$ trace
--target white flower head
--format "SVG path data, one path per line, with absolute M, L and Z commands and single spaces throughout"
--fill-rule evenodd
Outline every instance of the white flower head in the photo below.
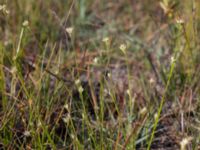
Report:
M 55 72 L 56 76 L 57 75 L 59 74 L 59 70 L 57 69 Z
M 74 28 L 73 27 L 69 27 L 65 29 L 66 31 L 69 35 L 71 37 L 74 30 Z
M 128 88 L 126 92 L 130 97 L 131 93 L 129 89 Z
M 99 60 L 98 57 L 95 57 L 93 61 L 96 65 L 97 64 Z
M 112 77 L 110 76 L 112 76 L 110 72 L 106 75 L 110 78 Z
M 148 108 L 144 107 L 140 110 L 139 114 L 144 115 L 147 113 L 147 109 Z
M 30 131 L 24 131 L 24 133 L 23 133 L 25 137 L 30 137 L 31 135 Z
M 156 113 L 155 112 L 154 117 L 155 120 L 158 119 L 158 114 Z
M 176 21 L 177 24 L 184 24 L 184 20 L 181 18 L 177 18 Z
M 76 81 L 75 79 L 75 84 L 78 85 L 80 84 L 80 80 L 78 78 Z
M 181 142 L 180 141 L 180 146 L 181 150 L 186 150 L 186 146 L 189 144 L 192 139 L 192 137 L 186 137 L 188 138 L 183 138 Z
M 79 86 L 78 89 L 79 93 L 82 93 L 84 90 L 82 86 Z
M 152 78 L 150 78 L 149 83 L 151 84 L 155 83 L 155 80 Z
M 69 105 L 67 104 L 65 104 L 64 107 L 66 110 L 69 110 Z
M 5 14 L 9 15 L 8 14 L 11 12 L 9 10 L 5 10 Z
M 102 41 L 105 43 L 108 43 L 110 41 L 109 37 L 104 37 Z
M 6 10 L 6 5 L 4 4 L 2 5 L 0 5 L 0 11 L 2 11 Z
M 10 12 L 6 7 L 6 5 L 4 4 L 2 5 L 0 5 L 0 11 L 1 11 L 6 14 L 9 14 Z
M 73 134 L 70 135 L 72 139 L 75 139 L 75 135 Z
M 27 20 L 26 20 L 22 23 L 23 27 L 27 27 L 29 25 L 29 21 Z
M 12 67 L 11 72 L 13 74 L 15 74 L 17 71 L 17 67 Z
M 120 49 L 125 55 L 127 48 L 128 47 L 124 44 L 121 44 L 119 48 L 120 48 Z
M 108 37 L 104 37 L 106 38 L 102 38 L 104 39 L 102 40 L 105 44 L 108 49 L 110 46 L 111 39 Z
M 172 56 L 171 59 L 171 64 L 173 64 L 176 60 L 174 56 Z
M 40 120 L 38 120 L 37 126 L 40 127 L 42 126 L 42 124 Z
M 69 123 L 71 117 L 70 114 L 66 114 L 68 115 L 62 118 L 62 119 L 64 123 Z
M 85 119 L 85 115 L 86 114 L 82 113 L 82 118 Z

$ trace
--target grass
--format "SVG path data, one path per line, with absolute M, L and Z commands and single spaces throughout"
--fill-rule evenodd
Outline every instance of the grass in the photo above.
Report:
M 199 101 L 200 96 L 199 37 L 199 15 L 200 3 L 194 0 L 172 1 L 168 0 L 158 1 L 133 1 L 129 0 L 125 1 L 82 0 L 78 1 L 73 0 L 51 1 L 17 0 L 13 2 L 9 0 L 3 0 L 0 4 L 0 136 L 0 148 L 5 149 L 121 149 L 182 149 L 199 149 L 200 142 L 199 125 L 200 106 Z

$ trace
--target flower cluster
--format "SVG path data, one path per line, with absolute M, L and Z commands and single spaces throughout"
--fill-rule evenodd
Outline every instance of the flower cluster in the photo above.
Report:
M 5 14 L 7 15 L 11 12 L 6 8 L 8 7 L 4 4 L 2 5 L 0 5 L 0 11 L 1 11 Z
M 125 44 L 121 44 L 119 48 L 124 54 L 126 54 L 127 46 Z
M 78 78 L 75 82 L 75 83 L 78 88 L 79 93 L 82 93 L 84 90 L 79 79 Z

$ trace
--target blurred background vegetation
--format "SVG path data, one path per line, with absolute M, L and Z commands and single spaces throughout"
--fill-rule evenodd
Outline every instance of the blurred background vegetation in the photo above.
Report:
M 0 147 L 7 149 L 183 149 L 199 149 L 200 138 L 199 133 L 200 99 L 200 53 L 199 49 L 200 15 L 200 2 L 196 0 L 63 0 L 0 0 Z

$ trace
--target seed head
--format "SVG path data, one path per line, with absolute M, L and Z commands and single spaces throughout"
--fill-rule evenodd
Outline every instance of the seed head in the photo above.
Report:
M 40 120 L 38 120 L 37 126 L 40 127 L 42 126 L 42 124 Z
M 128 47 L 124 44 L 121 44 L 119 48 L 120 48 L 120 49 L 125 55 L 127 48 Z
M 112 75 L 111 74 L 111 73 L 108 73 L 107 75 L 110 79 Z
M 177 24 L 184 24 L 184 20 L 180 18 L 177 18 L 176 21 Z
M 174 56 L 172 56 L 171 59 L 171 64 L 173 64 L 176 60 Z
M 66 31 L 69 35 L 71 37 L 74 30 L 74 28 L 73 27 L 69 27 L 65 29 Z
M 155 80 L 152 78 L 150 78 L 149 83 L 151 84 L 155 83 Z
M 156 114 L 158 113 L 154 114 L 154 119 L 156 120 L 158 118 L 158 114 Z
M 26 131 L 23 133 L 25 137 L 30 137 L 31 135 L 30 131 Z
M 70 135 L 72 139 L 75 139 L 75 135 L 73 134 Z
M 76 81 L 75 79 L 75 84 L 78 85 L 80 84 L 80 80 L 78 78 Z
M 23 27 L 27 27 L 29 25 L 29 21 L 27 20 L 26 20 L 22 23 Z
M 2 5 L 0 5 L 0 11 L 4 12 L 3 13 L 8 15 L 10 12 L 6 7 L 6 5 L 4 4 Z
M 129 89 L 125 92 L 130 96 L 131 94 L 131 93 Z
M 98 57 L 95 57 L 93 61 L 96 65 L 97 64 L 99 60 Z
M 79 85 L 78 89 L 79 93 L 82 93 L 84 90 L 81 85 L 80 87 Z
M 65 104 L 64 107 L 67 111 L 69 109 L 69 105 L 67 104 Z
M 110 39 L 108 38 L 110 37 L 105 37 L 105 39 L 104 37 L 102 41 L 105 43 L 108 43 Z
M 139 114 L 143 116 L 147 113 L 147 109 L 148 108 L 144 107 L 140 110 Z
M 15 74 L 17 72 L 17 68 L 16 67 L 12 67 L 11 72 L 13 74 Z
M 0 11 L 4 11 L 6 9 L 6 5 L 4 4 L 2 5 L 0 5 Z
M 186 137 L 188 138 L 183 138 L 181 142 L 180 143 L 180 149 L 182 150 L 186 150 L 186 146 L 189 144 L 192 139 L 192 137 Z
M 64 123 L 68 123 L 69 122 L 71 117 L 70 114 L 66 114 L 68 115 L 62 118 L 62 119 Z

